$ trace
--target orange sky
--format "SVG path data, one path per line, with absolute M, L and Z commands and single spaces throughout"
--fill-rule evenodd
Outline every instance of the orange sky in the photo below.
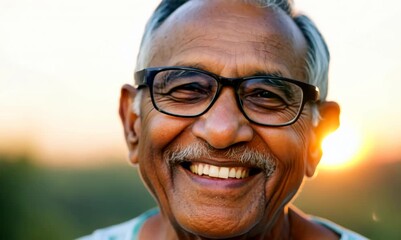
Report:
M 34 154 L 42 161 L 57 165 L 64 165 L 89 160 L 84 164 L 98 164 L 99 159 L 110 157 L 124 158 L 126 153 L 117 112 L 119 89 L 123 83 L 132 82 L 132 73 L 138 46 L 145 22 L 158 1 L 152 0 L 131 0 L 111 1 L 77 0 L 64 1 L 60 0 L 1 0 L 0 8 L 0 151 L 13 152 L 25 151 Z M 330 47 L 332 58 L 329 99 L 337 101 L 342 105 L 343 118 L 357 126 L 364 139 L 363 144 L 368 144 L 374 149 L 372 154 L 381 154 L 382 160 L 401 159 L 401 144 L 398 138 L 401 132 L 401 100 L 399 74 L 401 67 L 401 30 L 399 26 L 401 2 L 397 0 L 383 0 L 379 6 L 376 1 L 362 0 L 347 1 L 343 0 L 297 0 L 296 7 L 311 16 L 320 28 Z

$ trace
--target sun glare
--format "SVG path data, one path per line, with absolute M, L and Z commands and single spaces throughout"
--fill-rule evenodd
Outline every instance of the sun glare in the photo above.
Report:
M 336 169 L 348 167 L 354 165 L 359 162 L 361 158 L 363 153 L 362 142 L 362 134 L 360 130 L 350 122 L 342 119 L 340 127 L 336 131 L 329 135 L 324 139 L 322 144 L 323 154 L 319 167 L 323 169 Z

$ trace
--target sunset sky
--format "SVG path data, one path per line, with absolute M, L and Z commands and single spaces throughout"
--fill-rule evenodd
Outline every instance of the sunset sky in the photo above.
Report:
M 128 0 L 106 1 L 84 0 L 1 0 L 0 5 L 0 152 L 33 154 L 42 163 L 58 166 L 73 164 L 97 165 L 108 159 L 123 159 L 127 153 L 117 112 L 119 92 L 122 83 L 132 83 L 132 75 L 140 39 L 147 19 L 159 1 L 151 0 Z M 380 161 L 401 160 L 401 92 L 400 72 L 401 68 L 401 13 L 401 0 L 384 0 L 380 2 L 369 0 L 297 0 L 295 5 L 297 9 L 309 15 L 316 23 L 327 40 L 331 53 L 329 100 L 338 101 L 342 107 L 343 137 L 333 143 L 330 151 L 332 155 L 345 151 L 354 137 L 356 144 L 354 155 L 364 159 L 369 155 L 379 156 Z

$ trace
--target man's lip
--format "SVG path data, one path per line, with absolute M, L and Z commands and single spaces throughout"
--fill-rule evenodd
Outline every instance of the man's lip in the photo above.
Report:
M 246 164 L 243 164 L 237 161 L 213 161 L 205 159 L 201 161 L 185 161 L 181 163 L 180 168 L 186 170 L 187 174 L 194 178 L 198 179 L 200 181 L 218 181 L 216 180 L 225 181 L 232 181 L 237 182 L 240 180 L 247 180 L 253 176 L 263 172 L 263 170 L 254 166 L 250 166 Z
M 199 163 L 213 165 L 219 167 L 234 167 L 253 168 L 258 168 L 258 167 L 249 163 L 241 162 L 241 161 L 237 159 L 233 160 L 229 160 L 222 158 L 203 158 L 201 159 L 183 159 L 182 163 L 183 162 L 194 163 Z
M 230 167 L 214 165 L 215 164 L 209 164 L 196 162 L 187 163 L 189 164 L 189 170 L 193 173 L 202 176 L 217 178 L 224 179 L 232 178 L 237 179 L 241 179 L 245 178 L 249 176 L 250 168 L 246 167 L 238 166 L 232 166 Z
M 254 175 L 248 176 L 244 178 L 229 178 L 225 179 L 216 177 L 212 177 L 193 173 L 188 169 L 182 166 L 179 166 L 179 171 L 185 174 L 188 178 L 188 180 L 197 185 L 200 186 L 206 187 L 208 189 L 213 189 L 216 191 L 221 191 L 225 192 L 227 190 L 234 188 L 239 188 L 247 186 L 251 182 L 253 182 L 259 175 L 263 175 L 261 173 Z M 262 179 L 266 179 L 263 176 Z
M 265 172 L 265 170 L 253 165 L 246 164 L 239 161 L 230 161 L 224 160 L 226 161 L 220 160 L 216 161 L 208 159 L 204 159 L 200 160 L 183 161 L 181 164 L 183 167 L 194 174 L 207 176 L 211 177 L 227 179 L 228 178 L 235 178 L 240 179 L 245 178 L 251 175 L 251 176 L 261 172 Z

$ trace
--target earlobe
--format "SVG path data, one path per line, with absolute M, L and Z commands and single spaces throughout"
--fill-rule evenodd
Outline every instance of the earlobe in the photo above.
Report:
M 317 166 L 323 154 L 320 141 L 317 140 L 317 138 L 315 134 L 312 134 L 310 141 L 308 152 L 307 164 L 306 169 L 306 173 L 305 173 L 307 177 L 313 177 L 315 173 Z
M 320 119 L 317 125 L 318 126 L 314 126 L 312 134 L 310 141 L 308 152 L 308 160 L 306 171 L 306 176 L 311 177 L 314 175 L 317 166 L 323 154 L 321 146 L 322 142 L 327 135 L 335 131 L 339 126 L 340 122 L 339 118 L 340 114 L 340 108 L 338 104 L 334 102 L 327 101 L 319 104 L 318 108 L 320 116 Z
M 129 152 L 129 161 L 133 164 L 138 164 L 138 147 L 140 132 L 140 118 L 133 110 L 133 102 L 137 93 L 136 89 L 129 85 L 124 85 L 121 90 L 119 113 L 123 125 L 124 133 Z

